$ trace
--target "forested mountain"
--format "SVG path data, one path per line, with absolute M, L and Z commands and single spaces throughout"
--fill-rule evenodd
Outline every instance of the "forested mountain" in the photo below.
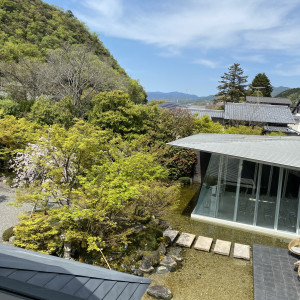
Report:
M 111 81 L 109 87 L 100 88 L 100 85 L 94 86 L 94 81 L 90 84 L 95 90 L 100 91 L 117 89 L 126 91 L 131 94 L 131 98 L 140 98 L 136 101 L 142 103 L 146 101 L 146 93 L 136 80 L 132 80 L 104 46 L 95 33 L 91 34 L 85 25 L 76 18 L 69 10 L 65 11 L 55 6 L 50 5 L 39 0 L 0 0 L 0 76 L 6 80 L 7 85 L 12 86 L 14 82 L 19 86 L 24 87 L 22 98 L 29 93 L 32 97 L 36 97 L 42 94 L 51 94 L 55 87 L 50 90 L 44 86 L 39 87 L 40 91 L 32 90 L 32 85 L 37 82 L 49 82 L 49 78 L 45 78 L 45 72 L 40 69 L 48 69 L 49 60 L 53 62 L 53 58 L 64 63 L 77 53 L 81 60 L 72 59 L 76 64 L 75 69 L 81 69 L 82 64 L 87 71 L 90 65 L 97 65 L 99 71 L 91 70 L 91 72 L 98 76 L 102 74 Z M 28 80 L 24 81 L 31 74 L 32 83 L 28 84 Z M 20 73 L 22 76 L 15 76 Z M 10 70 L 13 72 L 6 72 Z
M 210 101 L 214 99 L 214 96 L 212 95 L 205 97 L 200 97 L 196 95 L 184 93 L 176 92 L 171 92 L 167 93 L 161 92 L 147 92 L 148 96 L 148 100 L 164 100 L 172 102 L 185 103 L 206 102 Z
M 50 5 L 39 0 L 0 0 L 0 43 L 1 47 L 0 51 L 1 59 L 8 60 L 17 60 L 24 55 L 28 57 L 36 57 L 41 59 L 45 57 L 48 49 L 56 49 L 60 47 L 65 43 L 72 44 L 88 44 L 95 47 L 95 53 L 99 56 L 106 59 L 112 64 L 114 68 L 123 73 L 124 71 L 98 38 L 97 34 L 91 34 L 86 26 L 75 17 L 70 10 L 65 11 L 55 6 Z
M 271 94 L 272 97 L 275 97 L 279 94 L 291 88 L 288 87 L 280 86 L 278 87 L 273 87 L 273 90 Z
M 300 88 L 293 88 L 284 91 L 277 95 L 276 97 L 283 98 L 287 98 L 291 99 L 292 103 L 294 104 L 298 101 L 300 100 Z

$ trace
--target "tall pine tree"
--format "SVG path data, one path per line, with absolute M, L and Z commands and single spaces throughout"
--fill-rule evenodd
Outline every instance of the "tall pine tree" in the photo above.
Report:
M 219 91 L 219 93 L 215 96 L 217 96 L 219 100 L 223 100 L 225 102 L 240 102 L 242 98 L 244 98 L 246 93 L 244 89 L 248 86 L 246 84 L 248 76 L 243 76 L 243 70 L 238 63 L 236 63 L 231 66 L 230 65 L 228 73 L 224 73 L 224 74 L 219 82 L 220 83 L 222 84 L 217 87 Z
M 269 79 L 265 73 L 258 73 L 254 78 L 251 84 L 252 95 L 253 94 L 254 96 L 257 90 L 258 90 L 257 87 L 260 87 L 259 92 L 260 90 L 263 96 L 264 97 L 271 97 L 271 94 L 273 90 L 273 88 L 271 84 Z

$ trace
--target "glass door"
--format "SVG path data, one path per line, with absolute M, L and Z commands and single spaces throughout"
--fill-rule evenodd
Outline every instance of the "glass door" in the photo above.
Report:
M 257 187 L 257 183 L 259 175 L 259 164 L 249 161 L 243 161 L 242 168 L 240 183 L 240 187 L 238 203 L 237 214 L 237 222 L 253 225 L 255 207 Z
M 274 227 L 276 207 L 278 189 L 279 177 L 279 167 L 272 166 L 268 165 L 262 165 L 262 171 L 260 183 L 259 196 L 258 196 L 256 224 L 255 225 L 267 228 L 273 229 Z

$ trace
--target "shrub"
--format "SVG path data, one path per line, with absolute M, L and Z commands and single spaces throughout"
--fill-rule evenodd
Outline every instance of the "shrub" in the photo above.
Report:
M 14 234 L 13 227 L 11 227 L 7 229 L 3 232 L 2 237 L 3 241 L 9 241 L 9 238 L 13 236 L 14 236 Z
M 181 184 L 184 185 L 189 185 L 190 183 L 190 178 L 188 177 L 181 177 L 178 179 Z

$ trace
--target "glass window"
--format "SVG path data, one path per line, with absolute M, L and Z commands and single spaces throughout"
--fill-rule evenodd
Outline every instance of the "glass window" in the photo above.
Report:
M 283 174 L 282 189 L 279 212 L 278 225 L 278 230 L 280 230 L 292 232 L 296 232 L 297 221 L 299 198 L 300 172 L 292 170 L 285 169 Z
M 243 161 L 241 177 L 240 186 L 237 215 L 237 222 L 239 222 L 252 225 L 253 223 L 254 214 L 256 198 L 257 181 L 258 173 L 258 164 L 250 161 Z
M 230 158 L 224 155 L 223 160 L 222 170 L 220 178 L 219 195 L 219 200 L 217 210 L 217 217 L 223 219 L 233 221 L 235 202 L 237 185 L 238 177 L 239 164 L 240 160 L 238 159 Z
M 274 227 L 275 216 L 277 197 L 279 178 L 279 168 L 274 166 L 266 165 L 262 165 L 262 171 L 260 183 L 260 188 L 258 200 L 258 205 L 257 218 L 256 225 L 264 227 L 273 229 Z
M 219 168 L 220 159 L 220 155 L 212 154 L 210 160 L 204 179 L 196 208 L 194 210 L 193 214 L 199 214 L 212 217 L 216 217 L 217 199 L 217 188 Z

